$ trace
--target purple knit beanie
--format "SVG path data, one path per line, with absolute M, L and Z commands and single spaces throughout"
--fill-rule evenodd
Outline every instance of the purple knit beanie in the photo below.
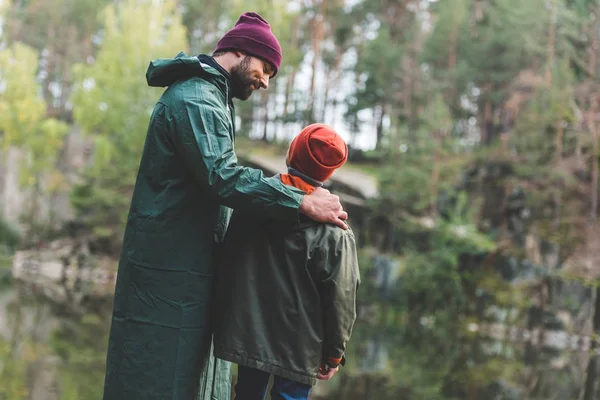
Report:
M 270 62 L 275 68 L 274 76 L 276 74 L 281 64 L 282 58 L 282 53 L 280 45 L 278 41 L 272 32 L 269 24 L 265 19 L 255 12 L 248 12 L 241 15 L 234 27 L 223 36 L 218 43 L 215 52 L 227 50 L 238 50 L 266 61 Z

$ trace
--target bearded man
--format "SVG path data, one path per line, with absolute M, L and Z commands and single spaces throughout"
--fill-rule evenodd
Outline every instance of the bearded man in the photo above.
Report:
M 117 278 L 106 368 L 104 400 L 154 400 L 229 399 L 229 365 L 222 365 L 211 356 L 213 279 L 219 246 L 225 234 L 232 208 L 283 221 L 297 221 L 301 213 L 318 222 L 328 222 L 344 228 L 347 215 L 343 210 L 338 197 L 321 188 L 309 194 L 284 184 L 277 177 L 267 178 L 258 170 L 239 166 L 234 150 L 235 116 L 233 98 L 247 100 L 254 91 L 268 88 L 269 82 L 277 73 L 282 61 L 281 48 L 267 21 L 256 13 L 244 13 L 234 27 L 221 38 L 213 55 L 188 56 L 182 53 L 173 59 L 159 59 L 151 62 L 146 74 L 148 85 L 167 88 L 152 111 L 125 231 Z

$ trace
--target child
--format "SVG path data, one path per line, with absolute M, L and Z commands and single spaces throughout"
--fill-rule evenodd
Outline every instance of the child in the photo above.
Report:
M 356 316 L 356 291 L 360 281 L 354 235 L 351 229 L 345 230 L 332 225 L 316 223 L 300 214 L 298 223 L 285 223 L 273 220 L 264 220 L 235 211 L 232 217 L 223 247 L 223 255 L 218 269 L 216 300 L 215 357 L 238 364 L 238 380 L 235 388 L 236 400 L 261 400 L 265 397 L 270 375 L 274 374 L 274 383 L 271 392 L 272 399 L 307 399 L 310 391 L 317 379 L 330 379 L 343 363 L 346 344 L 349 339 Z M 347 160 L 347 145 L 333 129 L 323 124 L 314 124 L 305 128 L 291 143 L 287 156 L 288 174 L 280 175 L 282 182 L 309 193 L 324 183 Z

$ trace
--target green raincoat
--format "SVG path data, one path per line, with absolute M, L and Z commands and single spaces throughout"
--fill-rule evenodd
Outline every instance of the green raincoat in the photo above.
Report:
M 146 75 L 149 86 L 169 86 L 154 108 L 150 121 L 126 227 L 118 272 L 107 358 L 104 400 L 171 400 L 230 399 L 230 370 L 228 364 L 213 358 L 211 354 L 212 318 L 210 314 L 215 270 L 216 245 L 224 236 L 232 208 L 240 208 L 255 214 L 284 221 L 297 221 L 302 192 L 284 185 L 276 178 L 266 178 L 260 171 L 239 166 L 234 151 L 235 116 L 228 80 L 218 70 L 199 62 L 198 58 L 180 53 L 175 59 L 157 59 L 150 64 Z

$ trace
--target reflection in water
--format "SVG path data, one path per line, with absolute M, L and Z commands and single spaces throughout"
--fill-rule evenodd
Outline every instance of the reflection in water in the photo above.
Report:
M 543 348 L 528 342 L 509 342 L 482 336 L 457 326 L 458 315 L 434 321 L 423 317 L 417 326 L 407 326 L 400 317 L 394 324 L 379 324 L 359 320 L 348 350 L 346 367 L 330 382 L 319 383 L 311 397 L 315 400 L 336 399 L 359 400 L 434 400 L 443 399 L 522 400 L 577 399 L 592 400 L 597 398 L 598 358 L 588 365 L 588 353 Z M 0 400 L 96 400 L 101 398 L 104 372 L 104 364 L 111 309 L 110 296 L 83 297 L 77 308 L 64 303 L 64 298 L 52 300 L 39 286 L 14 282 L 0 286 Z
M 359 324 L 349 350 L 348 365 L 338 377 L 338 385 L 320 393 L 317 399 L 337 399 L 360 400 L 364 399 L 391 400 L 477 399 L 520 400 L 580 399 L 583 392 L 586 379 L 587 354 L 580 352 L 560 352 L 545 348 L 537 348 L 528 343 L 511 343 L 480 337 L 461 334 L 457 331 L 440 326 L 427 327 L 379 328 Z M 596 399 L 598 394 L 590 392 L 588 400 Z M 597 371 L 587 379 L 596 381 Z M 587 383 L 588 386 L 594 387 L 595 383 Z
M 5 400 L 93 400 L 102 398 L 105 355 L 109 326 L 111 305 L 108 299 L 88 299 L 84 301 L 86 312 L 74 311 L 65 304 L 57 303 L 43 294 L 39 287 L 14 282 L 10 287 L 0 288 L 0 383 L 0 399 Z

